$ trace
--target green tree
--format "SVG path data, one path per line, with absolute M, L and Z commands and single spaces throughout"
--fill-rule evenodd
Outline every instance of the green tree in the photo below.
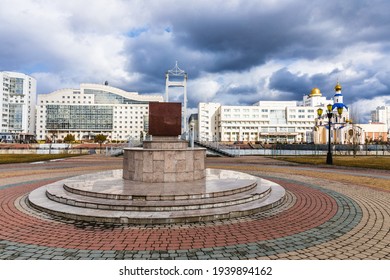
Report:
M 94 140 L 97 144 L 98 142 L 100 146 L 100 150 L 102 147 L 102 143 L 106 141 L 107 140 L 107 136 L 102 134 L 98 134 L 96 135 L 95 136 Z
M 66 143 L 70 143 L 75 141 L 75 136 L 71 134 L 67 134 L 65 138 L 64 137 L 64 142 Z

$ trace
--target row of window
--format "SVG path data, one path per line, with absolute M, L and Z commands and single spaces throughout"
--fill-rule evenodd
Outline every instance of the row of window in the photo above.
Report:
M 92 101 L 58 101 L 52 100 L 50 101 L 46 100 L 46 102 L 44 102 L 42 99 L 40 103 L 43 104 L 43 103 L 50 104 L 48 103 L 57 104 L 55 103 L 60 104 L 92 104 Z
M 244 108 L 240 109 L 240 108 L 231 109 L 229 108 L 225 108 L 224 110 L 223 108 L 223 112 L 227 113 L 232 112 L 237 113 L 241 112 L 245 113 L 254 112 L 252 113 L 264 112 L 268 112 L 268 109 L 263 109 L 251 108 L 253 109 Z
M 132 128 L 137 129 L 143 129 L 143 126 L 133 126 L 135 127 L 131 126 L 114 126 L 114 129 L 119 129 L 117 128 L 122 129 L 122 128 L 125 129 L 134 129 Z
M 230 118 L 236 119 L 250 119 L 248 118 L 257 119 L 264 119 L 273 118 L 274 115 L 268 116 L 270 115 L 253 115 L 245 114 L 241 115 L 237 114 L 233 115 L 229 114 L 225 114 L 222 116 L 226 119 L 232 119 Z M 302 119 L 304 118 L 315 119 L 315 116 L 313 115 L 288 115 L 289 119 L 293 119 L 297 118 Z M 281 115 L 280 118 L 284 118 L 285 117 Z M 279 116 L 278 114 L 277 116 Z
M 310 113 L 314 113 L 314 109 L 289 109 L 289 112 L 293 113 L 297 112 L 299 113 L 303 113 L 307 112 Z
M 233 118 L 236 119 L 250 119 L 248 118 L 257 119 L 261 118 L 264 119 L 269 118 L 269 116 L 267 115 L 253 115 L 245 114 L 241 115 L 237 114 L 232 115 L 228 114 L 224 114 L 223 117 L 227 119 Z
M 129 112 L 127 111 L 114 111 L 114 112 L 116 115 L 129 114 Z M 130 113 L 139 114 L 148 114 L 146 110 L 146 112 L 142 111 L 135 111 Z
M 222 109 L 224 113 L 232 113 L 230 112 L 237 113 L 247 113 L 251 112 L 253 113 L 257 113 L 261 112 L 262 113 L 266 113 L 271 112 L 269 113 L 274 113 L 278 111 L 286 111 L 283 109 L 284 110 L 270 109 L 256 109 L 258 108 L 247 109 L 237 108 L 233 109 L 229 108 Z M 307 112 L 310 113 L 314 113 L 314 109 L 305 109 L 301 108 L 303 109 L 289 109 L 289 112 L 293 113 L 297 112 L 299 113 L 303 113 Z
M 298 115 L 299 120 L 300 119 L 306 118 L 311 119 L 315 120 L 313 119 L 315 119 L 314 115 Z M 289 119 L 293 119 L 297 118 L 297 116 L 295 115 L 289 115 Z
M 134 135 L 135 134 L 137 135 L 141 132 L 138 130 L 127 131 L 129 130 L 122 131 L 122 130 L 120 131 L 114 131 L 110 132 L 106 131 L 109 133 L 116 134 L 114 135 L 119 134 L 130 134 Z M 45 130 L 44 131 L 42 126 L 41 126 L 39 131 L 38 132 L 40 135 L 42 139 L 42 136 L 44 136 Z M 92 129 L 90 130 L 94 130 L 96 129 Z
M 92 99 L 92 96 L 90 95 L 85 95 L 84 94 L 83 99 L 88 99 L 86 98 L 91 99 Z M 62 96 L 62 99 L 71 99 L 71 96 L 69 95 L 67 96 Z M 73 99 L 81 99 L 81 96 L 73 96 Z
M 272 133 L 279 132 L 285 132 L 292 133 L 298 131 L 308 131 L 312 129 L 312 127 L 260 127 L 260 133 L 261 132 L 268 132 Z M 251 133 L 256 133 L 259 129 L 258 127 L 241 127 L 241 129 L 238 127 L 227 127 L 224 129 L 224 133 L 239 133 L 238 130 L 244 131 L 244 130 L 248 131 L 248 130 L 253 132 Z M 236 130 L 234 131 L 226 131 L 228 130 Z
M 263 132 L 295 132 L 296 128 L 294 127 L 260 127 L 260 131 Z M 241 130 L 259 130 L 259 127 L 241 127 Z M 225 127 L 226 130 L 240 130 L 240 127 Z

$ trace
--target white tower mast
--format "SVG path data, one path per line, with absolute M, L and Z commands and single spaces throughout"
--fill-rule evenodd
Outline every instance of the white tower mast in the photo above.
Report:
M 167 71 L 166 74 L 166 83 L 165 98 L 165 102 L 169 102 L 169 97 L 168 93 L 169 87 L 183 87 L 184 89 L 184 97 L 182 109 L 182 119 L 183 129 L 182 133 L 186 133 L 187 131 L 187 112 L 186 114 L 187 108 L 187 79 L 188 77 L 186 72 L 178 67 L 178 65 L 177 60 L 175 66 L 173 69 Z M 175 77 L 175 81 L 171 81 L 170 78 L 171 76 Z M 183 80 L 177 80 L 181 77 L 183 77 Z

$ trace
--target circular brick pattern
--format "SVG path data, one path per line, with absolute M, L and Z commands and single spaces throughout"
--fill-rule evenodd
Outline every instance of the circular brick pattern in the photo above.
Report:
M 298 258 L 341 258 L 344 246 L 352 246 L 351 237 L 359 248 L 345 253 L 346 258 L 388 258 L 390 252 L 386 246 L 386 225 L 389 221 L 388 206 L 380 199 L 375 199 L 372 195 L 373 190 L 361 189 L 368 193 L 349 189 L 344 191 L 338 187 L 325 188 L 306 179 L 275 176 L 265 178 L 272 180 L 286 188 L 288 193 L 284 204 L 271 210 L 244 218 L 206 223 L 158 226 L 125 226 L 66 221 L 33 211 L 24 206 L 24 197 L 30 191 L 53 180 L 39 180 L 0 186 L 0 203 L 3 212 L 0 219 L 0 259 L 199 259 Z M 365 241 L 371 254 L 364 254 L 356 241 L 364 232 L 369 232 L 371 228 L 372 239 Z M 369 219 L 376 216 L 376 222 Z M 338 248 L 337 243 L 345 245 Z

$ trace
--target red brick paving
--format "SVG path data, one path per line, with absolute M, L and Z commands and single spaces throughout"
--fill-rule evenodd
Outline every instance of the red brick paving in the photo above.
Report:
M 247 220 L 217 225 L 207 224 L 191 227 L 173 226 L 169 228 L 144 228 L 136 226 L 127 228 L 98 229 L 78 228 L 73 224 L 65 224 L 42 219 L 19 211 L 14 204 L 15 200 L 19 197 L 42 185 L 50 183 L 51 181 L 22 185 L 15 187 L 0 190 L 0 203 L 2 211 L 0 222 L 0 239 L 30 244 L 52 247 L 71 248 L 91 250 L 170 250 L 225 246 L 279 238 L 308 230 L 322 224 L 334 216 L 337 211 L 337 204 L 333 198 L 320 191 L 300 185 L 274 180 L 296 196 L 295 204 L 289 210 L 267 218 Z

